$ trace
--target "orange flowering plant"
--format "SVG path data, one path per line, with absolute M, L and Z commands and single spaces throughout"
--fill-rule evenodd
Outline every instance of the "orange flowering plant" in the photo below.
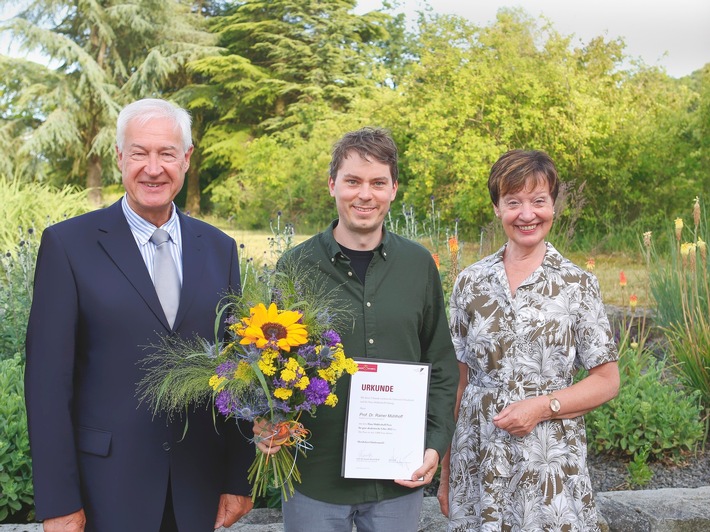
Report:
M 303 412 L 314 416 L 318 407 L 333 407 L 337 404 L 336 384 L 343 374 L 354 374 L 358 364 L 346 356 L 336 326 L 347 313 L 343 308 L 336 312 L 334 295 L 325 292 L 311 275 L 271 271 L 270 275 L 252 276 L 253 280 L 244 286 L 245 294 L 226 296 L 217 312 L 215 332 L 222 321 L 226 324 L 226 337 L 211 343 L 203 339 L 185 343 L 170 336 L 148 360 L 146 376 L 139 385 L 140 395 L 157 411 L 176 413 L 191 404 L 211 402 L 222 416 L 252 422 L 263 418 L 272 431 L 272 444 L 282 446 L 277 453 L 270 455 L 259 452 L 249 470 L 253 499 L 264 496 L 269 486 L 280 489 L 285 501 L 294 493 L 293 483 L 301 481 L 296 458 L 312 449 L 308 442 L 309 432 L 301 419 Z

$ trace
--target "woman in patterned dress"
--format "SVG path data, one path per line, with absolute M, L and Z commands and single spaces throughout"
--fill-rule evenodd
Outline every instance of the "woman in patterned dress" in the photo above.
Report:
M 503 155 L 492 167 L 488 185 L 496 216 L 500 219 L 509 241 L 498 251 L 460 272 L 451 297 L 451 328 L 461 376 L 457 392 L 457 425 L 450 451 L 442 463 L 439 499 L 443 513 L 449 517 L 449 531 L 538 531 L 543 530 L 580 531 L 599 530 L 586 459 L 586 436 L 583 415 L 616 396 L 619 385 L 617 353 L 596 277 L 574 265 L 545 240 L 553 223 L 554 205 L 559 187 L 557 169 L 548 155 L 539 151 L 513 150 Z M 588 370 L 588 376 L 573 385 L 573 375 L 580 367 Z

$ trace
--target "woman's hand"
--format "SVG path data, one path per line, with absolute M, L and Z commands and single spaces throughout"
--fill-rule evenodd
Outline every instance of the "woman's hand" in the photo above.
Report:
M 585 378 L 571 386 L 563 389 L 554 391 L 554 395 L 561 405 L 560 410 L 554 414 L 554 419 L 569 419 L 581 416 L 613 398 L 617 395 L 620 381 L 618 363 L 614 361 L 605 363 L 589 369 L 588 374 Z M 510 404 L 492 419 L 495 426 L 515 436 L 521 437 L 530 433 L 538 423 L 553 418 L 553 413 L 550 407 L 550 395 L 543 395 L 526 399 Z
M 493 418 L 493 422 L 496 427 L 506 431 L 515 436 L 522 437 L 528 435 L 540 421 L 550 417 L 545 415 L 549 407 L 549 398 L 546 396 L 538 396 L 515 402 L 509 405 Z

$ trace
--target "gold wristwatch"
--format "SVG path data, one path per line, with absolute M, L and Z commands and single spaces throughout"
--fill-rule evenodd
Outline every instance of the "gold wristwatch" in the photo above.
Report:
M 549 394 L 550 401 L 549 405 L 551 410 L 553 414 L 558 414 L 561 408 L 560 401 L 551 394 Z

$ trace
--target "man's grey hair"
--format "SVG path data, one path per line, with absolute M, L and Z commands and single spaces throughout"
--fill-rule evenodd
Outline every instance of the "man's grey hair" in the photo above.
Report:
M 154 119 L 168 119 L 173 121 L 175 129 L 181 134 L 183 151 L 187 152 L 192 145 L 191 130 L 191 118 L 188 112 L 172 103 L 161 99 L 147 98 L 133 102 L 122 109 L 117 119 L 116 138 L 116 145 L 119 152 L 123 152 L 127 125 L 134 120 L 141 126 Z

